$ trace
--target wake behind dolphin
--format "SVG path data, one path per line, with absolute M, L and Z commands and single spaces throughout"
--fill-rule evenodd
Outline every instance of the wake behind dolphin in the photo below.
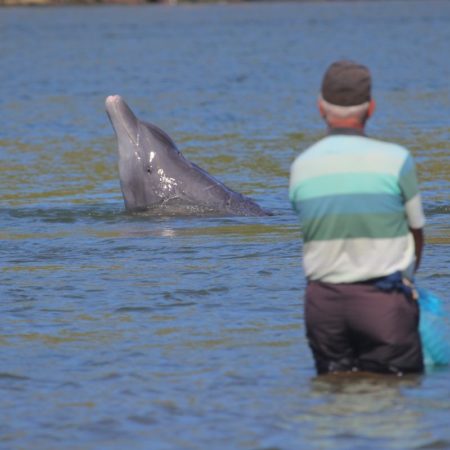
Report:
M 155 214 L 195 215 L 208 214 L 247 216 L 259 216 L 272 215 L 264 210 L 251 199 L 233 191 L 202 169 L 186 159 L 166 133 L 154 125 L 138 120 L 121 96 L 115 95 L 106 98 L 106 110 L 116 134 L 118 145 L 120 183 L 126 209 L 132 212 L 149 210 Z

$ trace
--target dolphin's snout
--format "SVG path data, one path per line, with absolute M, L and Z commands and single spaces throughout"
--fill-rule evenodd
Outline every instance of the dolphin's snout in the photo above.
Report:
M 105 101 L 105 104 L 106 106 L 111 105 L 111 106 L 120 102 L 121 98 L 119 95 L 110 95 L 109 97 L 108 95 Z
M 135 146 L 138 145 L 138 121 L 136 117 L 129 107 L 120 95 L 110 95 L 106 97 L 105 104 L 106 111 L 119 141 L 126 135 Z M 121 145 L 119 145 L 119 153 L 120 151 Z

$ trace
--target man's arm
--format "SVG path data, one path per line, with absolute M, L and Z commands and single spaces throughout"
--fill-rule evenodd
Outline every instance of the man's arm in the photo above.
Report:
M 415 272 L 417 271 L 420 265 L 423 247 L 424 247 L 424 237 L 423 228 L 416 229 L 410 228 L 410 230 L 413 236 L 415 245 Z

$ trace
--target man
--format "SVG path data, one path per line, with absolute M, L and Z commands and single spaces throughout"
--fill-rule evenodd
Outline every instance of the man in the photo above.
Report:
M 369 138 L 364 131 L 367 119 L 373 114 L 375 103 L 371 96 L 371 75 L 366 67 L 350 61 L 339 61 L 332 64 L 325 73 L 318 102 L 319 110 L 328 127 L 328 135 L 299 155 L 291 166 L 289 196 L 302 224 L 304 251 L 303 265 L 307 280 L 305 300 L 305 317 L 307 336 L 319 374 L 358 370 L 385 373 L 419 373 L 423 371 L 423 359 L 418 326 L 419 312 L 411 282 L 414 271 L 418 269 L 423 245 L 423 227 L 425 223 L 413 160 L 407 149 L 398 145 Z

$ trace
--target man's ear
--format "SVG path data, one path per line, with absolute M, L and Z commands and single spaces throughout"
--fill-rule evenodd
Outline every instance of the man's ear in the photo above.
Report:
M 319 111 L 322 118 L 325 118 L 326 115 L 325 110 L 323 106 L 322 99 L 320 95 L 319 96 L 317 102 L 317 106 Z
M 374 112 L 376 107 L 376 104 L 375 100 L 371 99 L 369 105 L 369 107 L 367 112 L 367 116 L 368 118 L 372 116 Z

